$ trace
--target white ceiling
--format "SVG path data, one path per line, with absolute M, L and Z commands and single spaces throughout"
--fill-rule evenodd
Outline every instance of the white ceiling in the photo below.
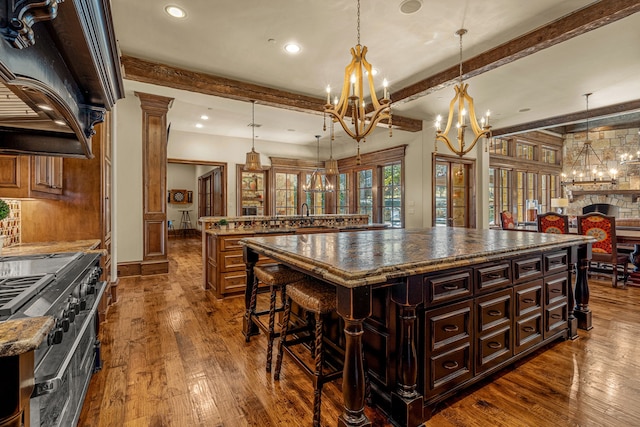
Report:
M 340 88 L 345 66 L 350 60 L 349 49 L 356 44 L 356 0 L 252 0 L 232 1 L 210 0 L 112 0 L 113 21 L 120 49 L 123 54 L 187 69 L 315 97 L 322 98 L 327 84 Z M 585 110 L 584 94 L 591 92 L 589 107 L 596 108 L 640 99 L 640 12 L 618 21 L 467 80 L 479 114 L 490 108 L 495 129 Z M 463 59 L 470 58 L 593 3 L 589 0 L 423 0 L 420 11 L 409 15 L 400 12 L 401 0 L 361 0 L 361 43 L 369 48 L 368 59 L 380 72 L 376 80 L 389 79 L 392 100 L 393 92 L 456 65 L 459 59 L 459 38 L 454 33 L 461 27 L 469 30 L 463 39 Z M 176 98 L 169 114 L 172 130 L 251 138 L 251 103 L 142 84 L 126 80 L 127 97 L 135 89 Z M 315 135 L 322 132 L 322 116 L 302 113 L 256 104 L 256 135 L 262 140 L 315 145 Z M 394 114 L 432 122 L 437 114 L 445 114 L 454 92 L 451 86 L 429 95 L 394 106 Z M 167 4 L 181 5 L 188 13 L 182 21 L 171 18 L 163 11 Z M 283 45 L 293 40 L 303 47 L 295 57 L 284 52 Z M 200 121 L 200 114 L 209 114 L 210 120 Z M 197 121 L 205 125 L 201 130 L 195 127 Z

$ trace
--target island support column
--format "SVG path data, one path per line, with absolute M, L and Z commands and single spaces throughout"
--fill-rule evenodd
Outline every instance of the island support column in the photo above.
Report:
M 363 287 L 351 288 L 337 287 L 337 312 L 345 320 L 345 356 L 343 372 L 343 398 L 344 410 L 338 419 L 338 427 L 368 427 L 372 425 L 364 413 L 365 399 L 365 374 L 364 370 L 362 338 L 363 332 L 363 322 L 371 313 L 371 289 L 368 285 Z
M 398 319 L 400 335 L 397 342 L 397 389 L 391 393 L 391 411 L 392 419 L 402 427 L 421 425 L 423 420 L 423 396 L 417 392 L 418 368 L 418 361 L 416 349 L 416 308 L 423 300 L 423 288 L 421 276 L 407 278 L 406 282 L 401 284 L 395 284 L 392 289 L 392 301 L 398 306 Z
M 575 297 L 576 304 L 574 310 L 574 314 L 578 321 L 578 329 L 589 330 L 593 328 L 592 323 L 592 313 L 588 305 L 589 299 L 588 273 L 589 263 L 592 256 L 592 247 L 590 243 L 585 245 L 581 245 L 578 250 L 578 260 L 576 272 Z

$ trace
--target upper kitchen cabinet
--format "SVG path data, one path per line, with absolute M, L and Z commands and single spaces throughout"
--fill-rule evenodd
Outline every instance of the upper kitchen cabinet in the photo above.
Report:
M 31 192 L 34 193 L 41 193 L 42 196 L 55 195 L 61 195 L 63 192 L 63 158 L 51 156 L 32 156 Z
M 104 121 L 104 115 L 124 93 L 119 59 L 113 27 L 109 0 L 0 0 L 0 120 L 0 154 L 36 154 L 65 157 L 93 158 L 91 138 L 95 133 L 94 126 Z

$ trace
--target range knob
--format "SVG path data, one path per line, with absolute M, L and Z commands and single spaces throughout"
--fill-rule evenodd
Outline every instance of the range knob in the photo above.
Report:
M 70 320 L 67 318 L 65 317 L 61 319 L 58 322 L 62 331 L 67 332 L 69 329 L 70 324 Z
M 60 328 L 56 328 L 49 333 L 47 341 L 49 346 L 56 344 L 60 344 L 62 342 L 63 336 L 63 330 Z
M 80 310 L 79 299 L 75 297 L 70 297 L 69 300 L 69 307 L 76 315 L 79 314 Z

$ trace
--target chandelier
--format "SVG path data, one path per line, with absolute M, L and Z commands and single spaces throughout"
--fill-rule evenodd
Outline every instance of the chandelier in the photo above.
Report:
M 333 192 L 333 186 L 327 179 L 324 173 L 320 168 L 316 168 L 312 173 L 310 177 L 309 182 L 303 185 L 303 190 L 308 193 L 318 193 Z M 316 135 L 317 143 L 317 162 L 320 163 L 319 156 L 319 143 L 320 135 Z
M 367 47 L 360 44 L 360 0 L 357 1 L 357 45 L 350 50 L 352 57 L 351 62 L 346 66 L 342 91 L 339 98 L 335 97 L 332 104 L 331 99 L 331 85 L 326 86 L 327 100 L 324 110 L 334 120 L 340 123 L 345 132 L 358 143 L 357 163 L 360 163 L 359 145 L 361 140 L 365 139 L 373 130 L 381 120 L 387 119 L 390 135 L 392 125 L 391 102 L 389 98 L 387 79 L 383 83 L 383 98 L 378 100 L 375 90 L 373 78 L 374 73 L 371 65 L 366 59 Z M 368 107 L 365 100 L 365 88 L 368 93 L 370 102 Z
M 491 128 L 489 121 L 490 112 L 486 111 L 486 116 L 482 118 L 479 125 L 476 117 L 473 98 L 467 93 L 468 84 L 463 83 L 462 60 L 462 36 L 467 33 L 467 29 L 461 29 L 454 33 L 460 37 L 459 83 L 455 87 L 455 95 L 450 104 L 448 117 L 445 129 L 441 129 L 442 117 L 438 115 L 435 122 L 436 130 L 435 150 L 437 153 L 437 141 L 439 140 L 445 143 L 451 151 L 461 157 L 465 155 L 472 150 L 481 137 L 491 138 Z M 465 133 L 467 126 L 465 117 L 468 112 L 470 125 L 474 135 L 474 139 L 468 147 L 465 146 Z M 453 144 L 448 136 L 450 130 L 454 119 L 454 111 L 457 107 L 457 119 L 456 123 L 457 133 L 457 145 Z M 464 105 L 468 103 L 468 108 Z
M 334 133 L 334 124 L 332 119 L 330 126 L 330 158 L 325 161 L 325 175 L 330 176 L 339 175 L 338 162 L 333 157 L 332 152 L 332 148 L 333 142 L 335 138 Z M 325 122 L 324 127 L 326 131 L 326 124 Z
M 609 170 L 610 177 L 605 176 L 606 168 L 602 160 L 595 151 L 592 146 L 592 142 L 589 138 L 589 97 L 592 93 L 588 93 L 584 95 L 586 99 L 586 132 L 585 141 L 582 148 L 572 165 L 572 176 L 569 180 L 564 172 L 561 174 L 562 178 L 561 185 L 565 186 L 570 185 L 585 185 L 608 184 L 617 185 L 616 175 L 619 172 L 613 168 Z M 580 172 L 576 168 L 577 163 L 584 155 L 584 163 L 579 163 Z M 596 159 L 597 163 L 592 161 L 592 156 Z
M 246 159 L 244 167 L 244 171 L 262 171 L 260 159 L 260 154 L 255 151 L 255 126 L 256 128 L 255 119 L 255 100 L 252 100 L 252 121 L 250 125 L 248 125 L 252 127 L 252 148 L 251 152 L 246 153 Z
M 639 136 L 639 140 L 638 149 L 634 158 L 630 153 L 626 153 L 622 154 L 620 164 L 623 165 L 640 165 L 640 131 L 638 132 Z

